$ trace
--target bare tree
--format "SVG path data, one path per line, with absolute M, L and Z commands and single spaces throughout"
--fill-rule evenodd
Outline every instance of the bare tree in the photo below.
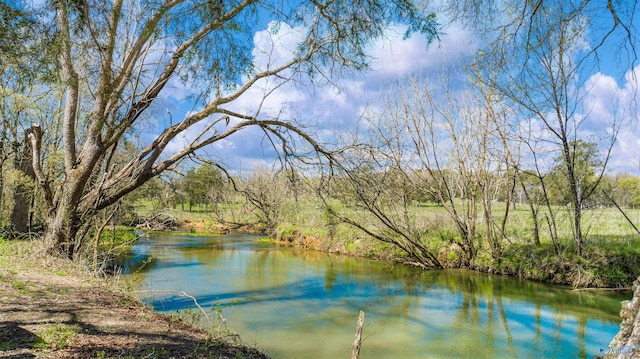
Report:
M 290 185 L 289 178 L 285 173 L 271 170 L 264 167 L 254 168 L 250 176 L 233 181 L 235 190 L 243 195 L 249 205 L 248 209 L 257 219 L 257 223 L 267 230 L 271 231 L 293 210 L 294 195 Z
M 342 208 L 334 202 L 325 199 L 326 206 L 342 221 L 355 226 L 377 239 L 397 246 L 422 265 L 429 267 L 442 266 L 437 256 L 441 245 L 433 231 L 443 230 L 444 224 L 427 223 L 415 206 L 423 198 L 432 198 L 446 210 L 459 235 L 454 240 L 462 250 L 462 265 L 470 265 L 480 249 L 487 248 L 496 262 L 501 259 L 515 178 L 512 162 L 516 159 L 510 150 L 510 140 L 506 131 L 507 112 L 499 107 L 492 95 L 486 92 L 485 97 L 475 98 L 470 95 L 452 100 L 434 98 L 430 88 L 413 81 L 408 85 L 401 85 L 391 90 L 384 112 L 370 115 L 371 142 L 368 146 L 353 148 L 341 162 L 341 172 L 333 178 L 332 196 L 357 208 L 355 213 L 352 208 Z M 494 204 L 499 200 L 506 202 L 502 214 L 496 213 Z M 485 244 L 478 241 L 484 234 Z
M 500 261 L 502 256 L 503 243 L 506 238 L 507 225 L 512 203 L 514 203 L 514 193 L 517 180 L 516 173 L 520 162 L 519 153 L 519 148 L 514 140 L 513 131 L 510 121 L 513 117 L 513 109 L 503 104 L 502 98 L 498 96 L 493 89 L 484 87 L 482 83 L 477 84 L 479 92 L 479 104 L 483 106 L 481 112 L 471 124 L 476 127 L 477 134 L 475 140 L 480 142 L 486 169 L 485 173 L 478 173 L 476 180 L 481 183 L 483 214 L 485 237 L 494 261 Z M 493 204 L 499 200 L 503 201 L 503 212 L 499 218 L 499 222 L 495 222 Z
M 61 123 L 63 172 L 60 176 L 47 172 L 42 163 L 42 142 L 57 140 L 43 135 L 56 133 L 53 129 L 34 127 L 30 134 L 35 174 L 43 191 L 49 214 L 45 239 L 52 251 L 72 259 L 88 241 L 80 228 L 97 212 L 116 203 L 124 196 L 196 151 L 251 127 L 258 127 L 288 156 L 296 154 L 296 145 L 303 141 L 316 153 L 329 154 L 297 122 L 281 117 L 269 117 L 258 108 L 249 113 L 234 112 L 231 105 L 242 95 L 268 79 L 277 86 L 308 74 L 316 78 L 330 75 L 330 71 L 344 68 L 364 69 L 367 61 L 364 49 L 370 39 L 382 35 L 389 21 L 407 22 L 409 33 L 419 31 L 434 36 L 437 25 L 433 14 L 422 12 L 412 1 L 317 1 L 288 4 L 246 0 L 220 1 L 185 1 L 181 0 L 151 1 L 117 0 L 112 2 L 96 1 L 54 1 L 52 14 L 43 9 L 42 19 L 54 19 L 59 76 L 64 88 L 64 109 Z M 160 129 L 156 138 L 118 166 L 113 163 L 115 151 L 147 117 L 159 125 L 165 123 L 153 109 L 170 82 L 180 80 L 203 90 L 196 95 L 202 106 Z M 268 55 L 268 64 L 264 67 L 252 62 L 250 46 L 256 20 L 269 16 L 274 20 L 270 29 L 274 38 L 283 23 L 301 25 L 298 41 L 288 58 L 276 58 Z M 172 140 L 201 128 L 179 152 L 167 153 L 167 147 Z M 270 89 L 265 91 L 263 102 L 268 97 Z M 85 91 L 90 95 L 80 96 Z
M 420 160 L 420 169 L 429 174 L 429 180 L 424 184 L 433 197 L 443 206 L 457 227 L 460 238 L 460 244 L 466 256 L 466 262 L 470 263 L 475 257 L 480 246 L 476 239 L 481 235 L 477 223 L 482 219 L 485 241 L 494 260 L 499 261 L 502 254 L 502 243 L 506 235 L 506 227 L 513 191 L 513 166 L 514 156 L 510 149 L 511 144 L 507 132 L 507 114 L 504 109 L 500 109 L 493 95 L 486 91 L 479 97 L 469 94 L 453 99 L 435 99 L 430 88 L 413 85 L 413 99 L 403 104 L 412 143 Z M 496 224 L 493 204 L 500 199 L 506 202 L 500 222 Z
M 538 185 L 540 178 L 536 176 L 534 172 L 519 170 L 516 172 L 517 182 L 531 215 L 533 231 L 532 238 L 535 245 L 539 247 L 541 243 L 540 240 L 540 209 L 543 203 L 542 191 L 543 185 Z
M 611 131 L 601 134 L 601 138 L 589 138 L 587 142 L 598 141 L 603 155 L 602 166 L 596 169 L 595 181 L 585 182 L 580 173 L 580 153 L 581 127 L 590 114 L 583 100 L 589 89 L 581 88 L 580 79 L 584 71 L 594 66 L 594 56 L 597 56 L 600 44 L 590 50 L 585 47 L 589 5 L 586 1 L 574 7 L 540 1 L 524 11 L 527 15 L 520 18 L 504 32 L 510 34 L 486 57 L 480 61 L 488 65 L 485 80 L 489 86 L 495 88 L 517 108 L 525 121 L 535 121 L 533 132 L 537 138 L 531 139 L 531 132 L 521 135 L 531 153 L 524 156 L 535 156 L 537 175 L 543 186 L 549 186 L 543 180 L 551 168 L 551 163 L 556 156 L 543 154 L 554 151 L 561 154 L 559 158 L 568 187 L 569 203 L 572 213 L 573 242 L 578 254 L 582 254 L 583 242 L 582 220 L 585 201 L 593 195 L 604 173 L 619 125 L 614 118 L 609 125 Z M 557 238 L 555 219 L 551 217 L 553 222 L 550 226 L 552 238 Z M 554 212 L 549 204 L 549 215 L 553 217 Z M 611 14 L 616 15 L 615 9 L 611 8 Z M 525 130 L 531 127 L 521 126 Z
M 341 170 L 325 177 L 319 191 L 320 196 L 328 213 L 337 218 L 339 222 L 346 223 L 360 230 L 379 241 L 391 244 L 406 253 L 408 263 L 428 268 L 441 268 L 442 264 L 438 258 L 438 245 L 430 242 L 426 235 L 430 227 L 415 211 L 415 199 L 419 191 L 415 177 L 405 168 L 403 151 L 399 151 L 402 140 L 407 138 L 396 132 L 389 132 L 381 126 L 378 135 L 385 134 L 381 142 L 390 141 L 378 148 L 373 147 L 356 149 L 344 153 L 339 166 Z

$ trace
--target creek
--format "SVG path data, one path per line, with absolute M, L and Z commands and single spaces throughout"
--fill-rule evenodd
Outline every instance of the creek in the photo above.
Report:
M 136 277 L 141 289 L 155 291 L 143 299 L 157 311 L 170 312 L 196 307 L 193 300 L 164 290 L 183 291 L 196 298 L 201 307 L 221 309 L 229 327 L 241 335 L 244 343 L 264 351 L 274 358 L 349 358 L 359 310 L 363 310 L 366 314 L 360 358 L 591 358 L 605 350 L 619 327 L 620 302 L 631 298 L 631 293 L 592 291 L 574 291 L 569 288 L 462 270 L 423 270 L 392 263 L 335 255 L 278 245 L 251 235 L 201 236 L 173 234 L 155 234 L 141 240 L 120 258 L 127 274 Z

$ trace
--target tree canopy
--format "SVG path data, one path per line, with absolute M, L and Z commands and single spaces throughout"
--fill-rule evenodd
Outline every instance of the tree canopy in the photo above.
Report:
M 264 114 L 259 108 L 241 112 L 231 105 L 251 89 L 261 87 L 265 99 L 270 91 L 263 86 L 277 86 L 301 77 L 317 79 L 329 78 L 334 71 L 366 69 L 368 61 L 365 49 L 370 40 L 384 35 L 386 28 L 393 23 L 407 23 L 407 36 L 415 32 L 426 33 L 430 39 L 437 35 L 438 27 L 434 14 L 408 0 L 325 1 L 293 2 L 242 0 L 220 1 L 200 0 L 86 1 L 62 0 L 35 5 L 16 1 L 2 4 L 2 26 L 6 31 L 3 40 L 27 41 L 26 33 L 34 33 L 36 38 L 53 38 L 42 51 L 53 55 L 44 59 L 45 65 L 55 68 L 53 80 L 46 85 L 58 89 L 53 95 L 61 105 L 52 124 L 36 124 L 27 131 L 33 150 L 33 169 L 44 194 L 48 215 L 45 239 L 52 251 L 73 258 L 85 245 L 83 224 L 97 212 L 117 203 L 121 198 L 197 151 L 250 127 L 258 127 L 285 157 L 299 153 L 301 140 L 316 153 L 329 154 L 319 143 L 292 119 Z M 296 28 L 295 41 L 286 54 L 266 52 L 266 62 L 255 63 L 252 39 L 257 27 L 268 28 L 275 44 L 284 25 Z M 179 84 L 193 89 L 194 108 L 183 117 L 166 120 L 159 104 L 168 98 L 171 87 Z M 118 148 L 136 137 L 151 122 L 158 134 L 125 158 L 117 158 Z M 46 165 L 44 153 L 63 159 L 50 167 Z M 22 71 L 39 71 L 30 66 Z M 180 142 L 179 150 L 169 145 Z

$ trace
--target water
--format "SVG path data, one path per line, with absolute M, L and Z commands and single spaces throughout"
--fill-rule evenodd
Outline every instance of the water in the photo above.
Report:
M 349 358 L 359 310 L 365 310 L 366 316 L 360 358 L 592 358 L 606 347 L 618 330 L 620 301 L 630 299 L 631 293 L 575 291 L 566 288 L 461 270 L 425 271 L 398 265 L 278 246 L 250 235 L 206 236 L 157 235 L 140 241 L 124 258 L 127 270 L 140 278 L 141 289 L 183 291 L 195 297 L 203 308 L 220 306 L 230 328 L 239 333 L 245 343 L 263 350 L 275 358 Z M 155 293 L 146 300 L 158 311 L 172 311 L 196 307 L 191 299 L 172 294 Z

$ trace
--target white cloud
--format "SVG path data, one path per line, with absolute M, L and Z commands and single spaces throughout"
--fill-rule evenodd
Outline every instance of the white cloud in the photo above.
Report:
M 361 121 L 363 114 L 370 114 L 380 107 L 380 101 L 387 92 L 390 83 L 417 76 L 425 81 L 433 81 L 444 72 L 448 76 L 456 72 L 463 73 L 462 68 L 477 50 L 478 45 L 472 34 L 464 28 L 452 26 L 440 40 L 428 45 L 425 36 L 417 34 L 408 39 L 401 38 L 406 28 L 394 25 L 385 38 L 370 45 L 369 54 L 374 58 L 371 72 L 348 78 L 334 79 L 333 84 L 317 84 L 309 87 L 302 83 L 271 78 L 258 81 L 256 85 L 231 104 L 229 108 L 240 113 L 270 117 L 281 116 L 295 120 L 304 125 L 322 141 L 334 143 L 354 132 L 356 128 L 366 132 L 366 121 Z M 620 132 L 610 160 L 610 171 L 638 174 L 640 159 L 640 122 L 634 106 L 639 99 L 636 93 L 640 76 L 640 66 L 620 80 L 602 73 L 597 73 L 588 78 L 583 87 L 583 109 L 576 115 L 584 119 L 579 130 L 580 137 L 601 137 L 611 130 L 612 119 L 616 119 Z M 231 168 L 247 170 L 254 164 L 268 163 L 276 158 L 276 153 L 260 128 L 248 128 L 212 146 L 207 150 L 226 163 Z M 268 28 L 255 33 L 253 54 L 256 68 L 262 70 L 280 65 L 294 55 L 304 29 L 281 23 L 271 23 Z M 203 124 L 189 130 L 183 137 L 172 142 L 170 150 L 176 151 L 203 128 Z M 175 83 L 166 96 L 181 102 L 190 90 Z M 541 125 L 532 121 L 530 130 L 540 130 Z
M 446 34 L 442 36 L 440 41 L 435 40 L 429 45 L 424 34 L 415 34 L 408 39 L 402 39 L 407 27 L 399 26 L 394 26 L 388 32 L 386 37 L 372 45 L 369 54 L 374 58 L 372 66 L 374 76 L 395 77 L 405 77 L 420 72 L 437 72 L 443 67 L 458 66 L 478 48 L 474 38 L 468 30 L 459 26 L 452 26 L 446 30 Z
M 568 128 L 570 137 L 576 136 L 583 140 L 596 143 L 599 147 L 603 156 L 607 155 L 614 134 L 616 134 L 608 163 L 607 172 L 611 174 L 624 172 L 640 176 L 640 119 L 637 111 L 636 104 L 639 99 L 637 92 L 639 81 L 632 73 L 640 72 L 640 66 L 617 80 L 613 77 L 600 72 L 591 75 L 585 82 L 581 89 L 580 93 L 582 104 L 572 116 L 578 126 Z M 548 170 L 559 153 L 559 139 L 547 129 L 540 119 L 529 119 L 519 123 L 519 131 L 524 136 L 530 136 L 528 145 L 536 145 L 535 151 L 539 160 L 544 163 L 543 170 Z M 555 113 L 549 112 L 546 116 L 552 124 L 557 122 Z M 532 159 L 526 156 L 522 159 L 526 167 L 532 165 Z
M 636 175 L 640 174 L 640 120 L 637 108 L 637 103 L 640 99 L 637 89 L 640 84 L 640 65 L 627 73 L 619 83 L 612 77 L 599 72 L 591 76 L 585 83 L 584 111 L 586 131 L 596 137 L 604 137 L 615 128 L 618 132 L 616 142 L 612 150 L 609 168 L 611 172 L 627 172 Z
M 592 124 L 599 125 L 611 123 L 613 119 L 615 110 L 620 94 L 620 89 L 614 78 L 598 72 L 589 78 L 586 82 L 584 86 L 586 92 L 583 109 L 586 119 Z
M 268 25 L 267 29 L 257 32 L 254 36 L 254 48 L 252 52 L 254 63 L 260 70 L 266 70 L 280 66 L 291 60 L 296 51 L 298 46 L 304 38 L 305 29 L 301 26 L 297 27 L 293 27 L 285 23 L 272 21 Z
M 616 146 L 614 148 L 610 165 L 610 168 L 616 173 L 626 172 L 627 173 L 636 175 L 640 175 L 640 138 L 637 131 L 636 132 L 626 131 L 628 132 L 623 132 L 618 135 Z

